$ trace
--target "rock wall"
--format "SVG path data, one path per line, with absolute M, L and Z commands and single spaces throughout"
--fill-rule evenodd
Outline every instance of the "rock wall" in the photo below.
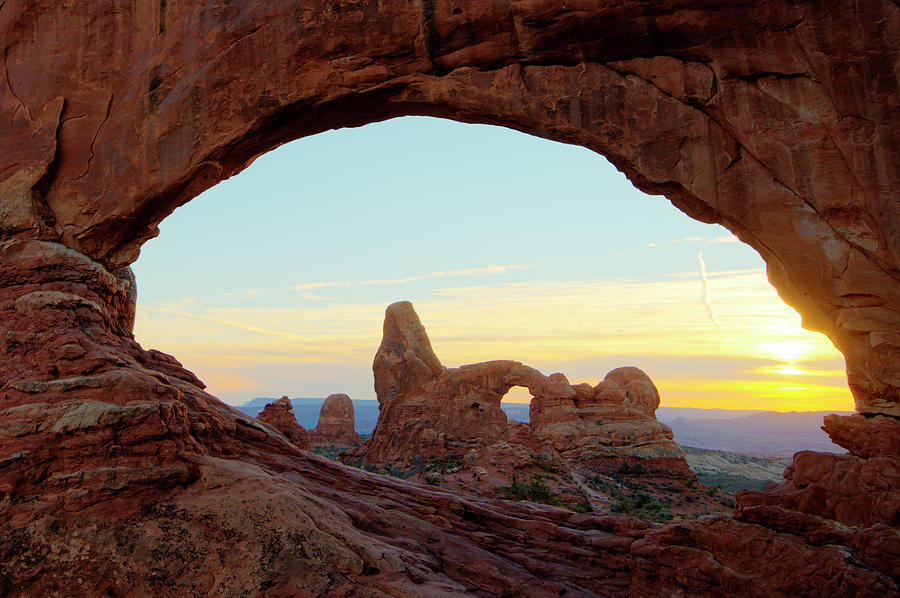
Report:
M 171 596 L 257 592 L 333 595 L 459 594 L 608 595 L 884 596 L 898 593 L 897 526 L 880 506 L 872 517 L 852 518 L 837 505 L 893 502 L 896 445 L 882 435 L 900 413 L 900 207 L 899 8 L 894 1 L 632 2 L 309 2 L 54 2 L 0 2 L 0 445 L 0 588 L 6 595 L 64 595 L 79 586 L 86 594 Z M 761 253 L 780 295 L 803 315 L 805 325 L 828 334 L 847 359 L 848 379 L 863 418 L 828 425 L 853 454 L 842 458 L 802 454 L 782 489 L 741 499 L 738 520 L 723 519 L 658 526 L 634 520 L 467 499 L 367 474 L 310 456 L 202 391 L 203 384 L 166 354 L 141 349 L 132 339 L 134 288 L 127 266 L 170 211 L 281 143 L 330 128 L 357 125 L 404 114 L 422 114 L 508 126 L 547 138 L 582 145 L 609 157 L 642 190 L 661 193 L 695 219 L 721 223 Z

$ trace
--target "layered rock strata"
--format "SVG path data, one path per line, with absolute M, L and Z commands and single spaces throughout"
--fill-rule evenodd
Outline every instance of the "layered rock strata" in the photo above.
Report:
M 564 374 L 545 375 L 516 361 L 492 361 L 451 368 L 443 368 L 411 303 L 399 301 L 386 309 L 382 341 L 372 364 L 380 412 L 376 427 L 363 452 L 368 463 L 406 463 L 442 459 L 501 442 L 519 444 L 535 455 L 549 450 L 564 459 L 607 472 L 616 469 L 624 462 L 639 462 L 650 471 L 693 477 L 681 450 L 673 440 L 672 430 L 654 419 L 660 395 L 648 376 L 636 367 L 614 369 L 595 389 L 588 384 L 570 385 Z M 510 425 L 500 403 L 512 386 L 526 387 L 532 395 L 529 431 Z
M 297 422 L 291 402 L 287 396 L 283 397 L 265 406 L 262 412 L 256 416 L 257 421 L 270 425 L 283 435 L 289 441 L 301 450 L 311 450 L 310 433 Z
M 0 103 L 4 153 L 0 167 L 4 238 L 55 240 L 113 268 L 129 265 L 164 217 L 208 187 L 239 172 L 263 152 L 305 135 L 412 113 L 511 127 L 557 141 L 582 145 L 606 156 L 642 190 L 664 195 L 693 218 L 722 224 L 759 251 L 781 296 L 803 314 L 805 325 L 827 334 L 846 356 L 849 381 L 861 412 L 900 415 L 900 213 L 900 171 L 900 85 L 896 77 L 900 11 L 893 0 L 849 0 L 716 3 L 682 0 L 649 3 L 585 2 L 576 7 L 549 0 L 496 4 L 482 1 L 460 5 L 366 0 L 345 5 L 211 0 L 190 3 L 132 4 L 113 10 L 98 0 L 69 4 L 40 0 L 28 4 L 4 2 L 0 23 L 3 51 Z
M 435 595 L 627 596 L 671 591 L 688 596 L 888 595 L 899 590 L 890 573 L 897 565 L 870 543 L 871 558 L 859 562 L 852 546 L 835 540 L 812 545 L 796 535 L 726 518 L 662 526 L 627 517 L 578 514 L 550 507 L 468 498 L 351 468 L 302 451 L 271 430 L 202 391 L 202 383 L 170 357 L 140 348 L 130 337 L 134 303 L 129 277 L 113 275 L 96 262 L 61 245 L 35 241 L 0 242 L 0 315 L 5 328 L 0 413 L 0 525 L 0 593 L 11 596 L 68 595 L 75 586 L 85 595 L 234 595 L 248 592 L 275 595 Z
M 337 446 L 348 447 L 361 444 L 361 438 L 355 430 L 355 417 L 353 403 L 349 396 L 345 394 L 333 394 L 327 397 L 320 410 L 317 426 L 310 433 L 310 439 L 313 447 L 330 446 Z
M 0 557 L 0 595 L 67 595 L 77 586 L 87 595 L 294 594 L 329 595 L 623 595 L 874 596 L 897 595 L 896 525 L 879 505 L 891 502 L 896 445 L 882 433 L 900 413 L 900 169 L 899 53 L 900 13 L 895 1 L 566 3 L 295 2 L 68 2 L 0 2 L 0 330 Z M 589 148 L 610 158 L 640 189 L 664 195 L 693 218 L 722 224 L 764 256 L 771 281 L 811 328 L 825 332 L 846 357 L 849 383 L 864 419 L 830 425 L 851 458 L 802 454 L 781 491 L 749 495 L 738 504 L 742 521 L 722 519 L 657 526 L 629 518 L 570 514 L 551 508 L 474 500 L 366 474 L 300 452 L 281 437 L 203 392 L 202 383 L 169 355 L 140 348 L 132 337 L 134 289 L 128 266 L 168 213 L 279 144 L 333 127 L 356 125 L 406 114 L 425 114 L 505 126 Z M 839 508 L 842 495 L 863 506 L 870 491 L 880 492 L 873 514 L 856 520 Z

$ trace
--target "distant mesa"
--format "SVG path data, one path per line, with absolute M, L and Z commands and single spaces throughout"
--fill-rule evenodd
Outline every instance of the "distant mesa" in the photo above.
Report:
M 271 403 L 266 405 L 262 412 L 255 419 L 274 428 L 299 449 L 304 450 L 311 450 L 310 433 L 297 422 L 291 402 L 286 395 Z
M 355 418 L 353 402 L 347 394 L 332 394 L 326 399 L 321 408 L 317 425 L 310 433 L 310 439 L 313 448 L 328 446 L 337 446 L 348 447 L 361 444 L 362 440 L 355 430 Z

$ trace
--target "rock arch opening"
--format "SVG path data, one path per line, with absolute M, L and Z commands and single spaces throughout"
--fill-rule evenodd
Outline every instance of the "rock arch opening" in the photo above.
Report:
M 250 170 L 203 195 L 164 222 L 162 236 L 148 243 L 135 266 L 142 292 L 137 338 L 180 356 L 219 396 L 236 405 L 255 396 L 330 395 L 334 378 L 347 379 L 346 361 L 356 364 L 349 393 L 356 398 L 371 397 L 370 359 L 376 345 L 381 309 L 398 298 L 430 302 L 429 320 L 451 362 L 462 364 L 492 357 L 510 357 L 595 384 L 604 373 L 625 363 L 647 364 L 659 384 L 674 382 L 665 399 L 684 404 L 699 397 L 705 406 L 720 406 L 716 378 L 730 380 L 733 408 L 743 387 L 756 407 L 762 396 L 771 399 L 768 409 L 804 409 L 796 396 L 825 389 L 848 408 L 835 352 L 814 367 L 832 379 L 790 377 L 770 371 L 789 364 L 765 348 L 778 334 L 822 357 L 822 344 L 803 330 L 765 282 L 758 256 L 726 232 L 685 218 L 662 200 L 641 194 L 595 153 L 504 130 L 432 119 L 396 119 L 385 123 L 302 140 L 261 158 Z M 746 305 L 749 297 L 760 297 L 760 314 L 748 321 Z M 286 255 L 318 257 L 290 260 L 285 268 L 265 266 Z M 454 164 L 465 176 L 448 175 L 446 164 Z M 708 266 L 702 274 L 696 257 L 702 251 Z M 172 280 L 182 281 L 183 289 L 174 297 Z
M 328 595 L 379 586 L 391 594 L 415 589 L 448 593 L 540 590 L 608 595 L 728 592 L 746 594 L 896 594 L 896 484 L 900 376 L 898 142 L 895 2 L 776 3 L 680 3 L 599 3 L 581 11 L 550 1 L 464 4 L 459 12 L 428 2 L 349 3 L 209 2 L 122 3 L 112 12 L 106 2 L 3 4 L 0 9 L 4 45 L 0 108 L 4 149 L 0 169 L 0 307 L 5 334 L 0 349 L 2 524 L 17 531 L 2 540 L 9 586 L 36 595 L 64 593 L 76 584 L 93 594 L 122 594 L 132 580 L 147 594 L 274 591 Z M 202 384 L 168 355 L 143 350 L 131 337 L 132 287 L 126 267 L 170 212 L 283 142 L 324 130 L 413 114 L 503 125 L 605 154 L 643 190 L 663 193 L 690 216 L 722 224 L 764 256 L 770 279 L 811 328 L 824 331 L 843 352 L 859 415 L 825 421 L 851 455 L 798 454 L 788 480 L 776 489 L 742 496 L 732 518 L 648 528 L 587 514 L 562 517 L 553 509 L 479 503 L 397 482 L 389 483 L 305 456 L 202 391 Z M 273 550 L 300 560 L 301 577 L 271 566 Z M 310 553 L 336 555 L 326 564 L 296 553 L 297 537 L 307 538 Z M 229 551 L 234 536 L 243 536 L 246 554 Z M 684 561 L 727 565 L 684 571 Z M 747 558 L 759 544 L 772 549 L 765 559 Z M 238 507 L 231 498 L 236 491 L 249 498 Z M 133 555 L 155 555 L 149 566 Z

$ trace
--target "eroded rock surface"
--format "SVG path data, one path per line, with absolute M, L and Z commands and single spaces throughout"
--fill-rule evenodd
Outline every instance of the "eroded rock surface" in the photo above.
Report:
M 849 381 L 861 412 L 900 415 L 900 168 L 900 84 L 897 80 L 900 9 L 893 0 L 850 0 L 716 3 L 680 0 L 639 4 L 620 1 L 564 4 L 554 1 L 449 4 L 362 1 L 349 4 L 236 1 L 134 3 L 111 10 L 99 0 L 66 4 L 43 0 L 5 3 L 0 8 L 0 34 L 4 47 L 0 84 L 2 237 L 58 241 L 112 268 L 130 264 L 163 217 L 210 186 L 237 173 L 263 152 L 301 136 L 408 114 L 425 114 L 511 127 L 550 139 L 582 145 L 608 157 L 642 190 L 666 195 L 676 206 L 698 220 L 721 223 L 760 252 L 782 297 L 802 313 L 806 326 L 825 332 L 846 355 Z
M 355 430 L 355 417 L 353 403 L 349 396 L 345 394 L 333 394 L 327 397 L 320 410 L 319 418 L 316 426 L 310 433 L 310 439 L 313 447 L 329 445 L 346 447 L 358 445 L 362 442 L 360 437 Z
M 422 324 L 409 301 L 389 305 L 385 313 L 384 336 L 372 366 L 380 411 L 377 425 L 365 448 L 361 449 L 368 463 L 405 463 L 445 459 L 499 443 L 514 444 L 512 461 L 521 462 L 527 454 L 535 464 L 541 451 L 552 453 L 550 461 L 569 461 L 604 472 L 615 471 L 622 463 L 640 462 L 646 470 L 684 477 L 694 477 L 668 427 L 655 421 L 655 411 L 659 404 L 659 393 L 648 376 L 635 366 L 613 370 L 595 389 L 585 383 L 573 386 L 560 372 L 546 377 L 537 370 L 514 361 L 491 361 L 452 368 L 441 367 Z M 527 387 L 532 395 L 529 431 L 520 430 L 521 425 L 511 426 L 501 408 L 501 400 L 513 386 Z M 497 465 L 495 449 L 478 460 Z
M 265 406 L 262 412 L 256 416 L 257 421 L 271 425 L 289 441 L 301 450 L 311 450 L 310 433 L 297 422 L 291 402 L 287 396 L 283 397 Z
M 0 241 L 0 315 L 5 328 L 0 393 L 0 525 L 9 532 L 0 536 L 0 590 L 7 596 L 66 595 L 75 586 L 88 595 L 144 593 L 156 596 L 258 593 L 328 595 L 534 595 L 622 596 L 658 593 L 663 587 L 687 596 L 727 595 L 775 596 L 836 594 L 872 597 L 896 593 L 895 526 L 862 522 L 844 535 L 829 535 L 823 544 L 762 525 L 723 518 L 661 526 L 625 516 L 579 514 L 549 506 L 462 497 L 447 491 L 371 474 L 300 451 L 282 436 L 204 393 L 202 383 L 170 357 L 137 346 L 128 328 L 134 305 L 126 277 L 113 276 L 101 265 L 62 245 L 36 241 Z
M 506 126 L 592 149 L 610 158 L 642 190 L 663 194 L 693 218 L 721 223 L 760 252 L 782 297 L 801 312 L 806 326 L 827 333 L 844 355 L 858 410 L 868 415 L 900 416 L 900 117 L 898 85 L 900 10 L 892 0 L 807 2 L 517 2 L 507 3 L 206 1 L 153 3 L 0 2 L 0 391 L 0 595 L 67 595 L 76 587 L 88 595 L 292 594 L 331 595 L 603 595 L 882 596 L 898 594 L 897 526 L 891 511 L 897 445 L 882 435 L 882 425 L 835 424 L 832 428 L 851 456 L 799 455 L 789 480 L 776 491 L 750 494 L 737 505 L 742 522 L 725 518 L 660 526 L 625 517 L 578 515 L 553 508 L 466 498 L 368 474 L 300 452 L 276 434 L 204 393 L 202 383 L 169 355 L 140 348 L 131 336 L 135 288 L 126 268 L 170 211 L 283 142 L 324 130 L 408 114 L 424 114 Z M 872 511 L 864 517 L 843 511 L 842 500 Z M 428 378 L 439 364 L 426 359 L 416 377 Z

